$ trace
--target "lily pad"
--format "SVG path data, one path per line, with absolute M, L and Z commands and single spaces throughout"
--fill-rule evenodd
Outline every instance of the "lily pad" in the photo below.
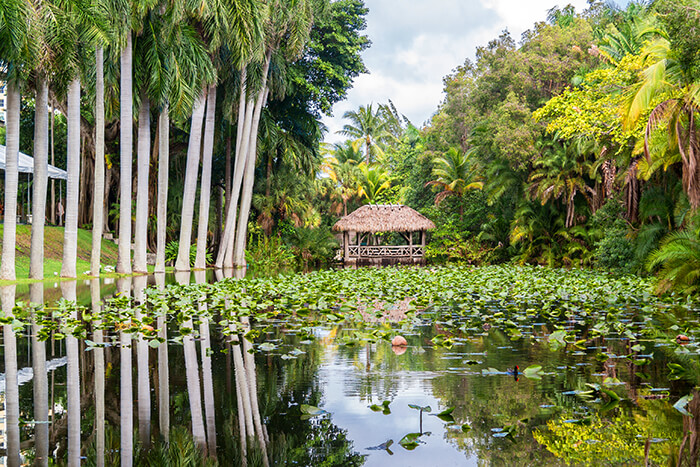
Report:
M 305 404 L 300 405 L 300 410 L 303 415 L 312 416 L 316 416 L 321 415 L 329 413 L 328 412 L 318 407 L 313 406 Z
M 542 366 L 540 365 L 530 365 L 522 371 L 522 373 L 526 378 L 533 379 L 541 379 L 542 373 L 543 375 Z

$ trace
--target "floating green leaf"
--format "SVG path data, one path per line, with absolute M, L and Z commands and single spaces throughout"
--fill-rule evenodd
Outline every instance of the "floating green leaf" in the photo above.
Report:
M 542 366 L 540 365 L 530 365 L 522 371 L 522 373 L 526 378 L 535 379 L 541 379 L 542 373 L 543 375 Z

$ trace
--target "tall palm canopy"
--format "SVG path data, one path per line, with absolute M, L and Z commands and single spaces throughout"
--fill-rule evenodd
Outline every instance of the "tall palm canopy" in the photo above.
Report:
M 387 111 L 384 106 L 379 106 L 375 112 L 373 109 L 373 103 L 366 106 L 360 106 L 357 111 L 348 111 L 344 113 L 343 118 L 349 120 L 350 123 L 344 125 L 343 129 L 338 133 L 362 142 L 365 148 L 365 159 L 367 164 L 371 163 L 373 158 L 382 153 L 381 145 L 386 142 L 395 138 L 391 133 L 392 123 L 392 119 L 387 118 Z

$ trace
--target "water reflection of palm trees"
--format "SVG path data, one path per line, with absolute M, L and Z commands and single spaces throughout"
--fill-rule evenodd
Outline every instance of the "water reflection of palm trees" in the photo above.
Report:
M 7 466 L 14 467 L 20 465 L 19 399 L 19 391 L 17 371 L 17 356 L 16 337 L 11 324 L 4 324 L 3 328 L 5 375 L 5 426 L 7 461 Z M 3 314 L 12 319 L 15 302 L 15 285 L 3 286 L 0 290 Z
M 183 347 L 186 371 L 187 388 L 191 418 L 192 433 L 196 443 L 203 452 L 206 452 L 207 447 L 206 436 L 203 419 L 199 369 L 196 351 L 196 345 L 192 334 L 193 330 L 193 321 L 189 317 L 182 325 L 182 329 L 187 331 L 183 338 Z M 184 285 L 189 284 L 190 278 L 190 272 L 176 272 L 176 279 L 179 284 Z M 183 307 L 193 308 L 195 300 L 191 299 L 185 299 L 182 303 Z
M 128 467 L 132 465 L 133 461 L 133 396 L 131 335 L 125 328 L 126 323 L 122 323 L 121 329 L 119 333 L 120 355 L 120 456 L 122 467 Z M 131 282 L 131 278 L 126 277 L 117 279 L 117 291 L 121 298 L 120 302 L 124 307 L 130 307 Z M 127 320 L 129 320 L 128 308 L 121 310 Z
M 143 449 L 149 449 L 151 440 L 151 406 L 150 387 L 149 364 L 149 345 L 140 332 L 136 335 L 137 367 L 137 384 L 139 440 Z M 142 331 L 144 328 L 143 320 L 147 314 L 146 288 L 148 284 L 147 276 L 141 275 L 133 277 L 134 289 L 134 296 L 135 300 L 134 313 L 135 322 L 139 324 Z
M 49 460 L 49 423 L 48 379 L 46 367 L 46 344 L 38 338 L 42 327 L 37 323 L 39 319 L 37 315 L 43 308 L 44 287 L 43 283 L 32 283 L 30 287 L 30 299 L 32 310 L 32 328 L 31 332 L 32 352 L 32 364 L 34 385 L 33 389 L 34 417 L 35 464 L 41 466 L 48 466 Z
M 80 423 L 81 419 L 80 400 L 80 373 L 79 364 L 80 356 L 78 340 L 73 331 L 78 318 L 76 302 L 76 281 L 65 281 L 60 284 L 67 314 L 64 320 L 67 363 L 67 379 L 66 383 L 67 397 L 68 449 L 68 466 L 80 466 L 81 438 L 81 428 Z
M 159 308 L 153 311 L 157 317 L 158 337 L 162 340 L 162 344 L 158 346 L 158 390 L 159 412 L 159 426 L 161 437 L 165 443 L 169 443 L 170 429 L 170 416 L 169 365 L 167 340 L 168 336 L 167 327 L 167 316 L 168 308 L 164 301 L 158 301 L 156 306 Z M 165 287 L 165 273 L 159 273 L 155 275 L 156 286 L 159 292 L 163 294 Z
M 208 443 L 208 452 L 211 457 L 216 457 L 216 433 L 215 410 L 211 356 L 212 351 L 210 333 L 210 323 L 208 318 L 207 301 L 202 299 L 199 304 L 200 323 L 199 327 L 200 337 L 200 352 L 202 363 L 202 376 L 204 399 L 206 426 L 206 431 Z M 196 284 L 206 284 L 206 272 L 202 270 L 198 270 L 194 272 Z
M 103 467 L 105 455 L 105 350 L 102 346 L 104 343 L 104 339 L 101 320 L 96 320 L 93 324 L 93 337 L 94 341 L 97 345 L 93 352 L 94 362 L 94 382 L 95 404 L 95 431 L 96 463 L 97 467 Z M 91 287 L 91 301 L 92 311 L 95 316 L 100 316 L 102 309 L 102 304 L 100 292 L 100 279 L 93 279 L 90 281 Z

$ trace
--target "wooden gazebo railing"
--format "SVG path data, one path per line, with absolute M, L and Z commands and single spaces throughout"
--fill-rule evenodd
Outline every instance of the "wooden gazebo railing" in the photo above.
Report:
M 420 245 L 412 246 L 408 245 L 392 246 L 368 246 L 350 245 L 348 248 L 348 255 L 350 258 L 373 257 L 412 257 L 419 258 L 424 256 L 424 247 Z

